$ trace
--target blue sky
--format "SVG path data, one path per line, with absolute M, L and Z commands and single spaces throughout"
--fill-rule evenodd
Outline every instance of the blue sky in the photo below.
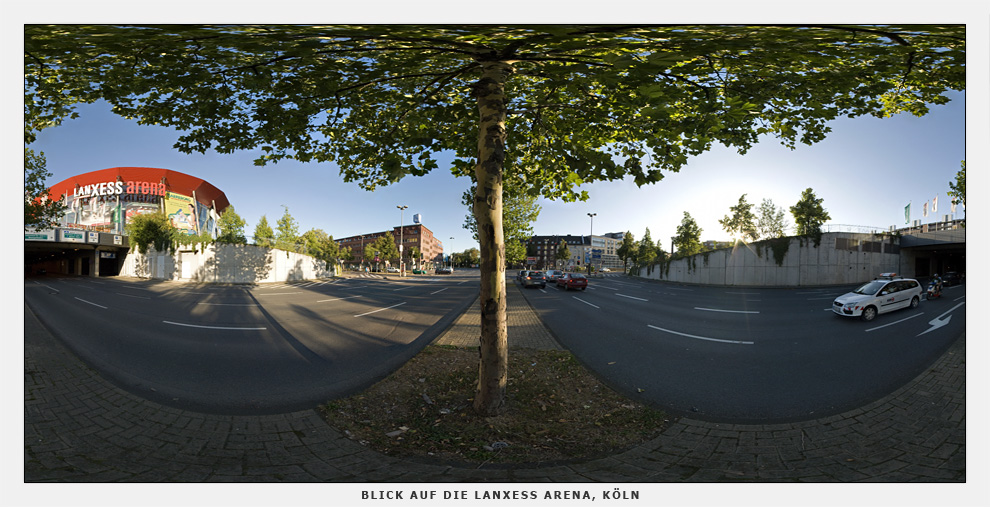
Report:
M 870 117 L 835 120 L 832 134 L 822 143 L 789 149 L 768 137 L 745 155 L 720 147 L 693 159 L 678 173 L 669 173 L 661 182 L 639 188 L 630 180 L 584 185 L 591 198 L 578 204 L 540 199 L 542 211 L 533 227 L 535 234 L 586 234 L 631 231 L 639 240 L 648 226 L 654 240 L 662 240 L 666 248 L 686 210 L 702 227 L 702 240 L 727 240 L 729 236 L 718 223 L 744 193 L 753 205 L 769 199 L 787 211 L 810 186 L 831 216 L 830 224 L 879 227 L 904 226 L 904 207 L 911 203 L 912 218 L 930 222 L 950 212 L 947 191 L 966 154 L 965 93 L 953 93 L 950 104 L 935 107 L 923 118 L 903 114 L 882 120 Z M 317 227 L 338 238 L 388 229 L 402 222 L 409 224 L 413 213 L 422 214 L 424 224 L 445 243 L 445 250 L 459 251 L 478 245 L 462 227 L 467 210 L 461 203 L 461 195 L 471 185 L 467 178 L 454 178 L 444 166 L 425 177 L 408 177 L 394 185 L 369 192 L 343 180 L 335 164 L 285 162 L 263 167 L 253 165 L 255 151 L 224 155 L 215 153 L 184 155 L 172 148 L 178 133 L 169 128 L 140 125 L 112 114 L 105 104 L 80 106 L 80 117 L 42 132 L 32 149 L 45 153 L 53 184 L 74 175 L 116 166 L 143 166 L 178 170 L 204 179 L 224 191 L 237 212 L 247 221 L 246 233 L 250 236 L 263 214 L 273 226 L 287 206 L 302 232 Z M 938 197 L 938 211 L 922 217 L 922 204 Z M 399 204 L 409 206 L 400 218 Z M 596 213 L 593 225 L 587 213 Z M 954 216 L 963 217 L 961 206 Z

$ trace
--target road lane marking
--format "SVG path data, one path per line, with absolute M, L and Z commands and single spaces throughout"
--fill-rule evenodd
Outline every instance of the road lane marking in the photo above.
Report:
M 163 321 L 163 323 L 173 325 L 185 327 L 197 328 L 201 329 L 220 330 L 267 330 L 267 327 L 234 327 L 212 326 L 201 325 L 181 323 L 169 321 Z
M 924 312 L 920 312 L 913 315 L 909 317 L 893 322 L 876 327 L 864 330 L 865 332 L 869 332 L 890 326 L 903 322 L 916 317 L 920 316 L 924 314 Z
M 761 293 L 757 292 L 728 292 L 728 291 L 724 293 L 726 294 L 743 295 L 757 295 Z
M 350 296 L 346 297 L 331 299 L 319 300 L 316 302 L 327 302 L 343 300 L 360 297 L 363 297 L 360 295 L 353 295 L 355 296 Z
M 438 294 L 436 293 L 442 292 L 448 289 L 450 287 L 446 287 L 444 288 L 430 293 L 430 295 L 431 295 Z
M 88 304 L 104 309 L 108 309 L 109 308 L 104 306 L 85 300 L 77 297 L 73 298 L 75 299 Z
M 56 292 L 57 293 L 61 292 L 57 289 L 48 285 L 37 282 L 33 282 L 44 287 L 48 288 L 48 289 Z
M 243 303 L 239 304 L 229 303 L 209 303 L 201 302 L 196 304 L 199 305 L 222 306 L 248 306 L 255 307 L 259 305 L 255 303 Z
M 406 304 L 406 302 L 403 302 L 398 304 L 387 307 L 372 311 L 357 315 L 354 315 L 354 317 L 359 317 L 379 312 Z
M 615 293 L 616 296 L 618 296 L 641 301 L 650 301 L 647 299 L 640 298 L 638 297 L 630 296 L 618 293 Z
M 715 309 L 698 307 L 694 307 L 695 310 L 708 311 L 714 312 L 729 313 L 755 314 L 759 314 L 759 311 L 745 311 L 731 310 Z
M 257 294 L 257 296 L 273 296 L 288 295 L 301 294 L 304 292 L 300 292 L 299 291 L 295 292 L 276 293 L 266 294 Z
M 719 339 L 714 338 L 697 336 L 665 329 L 651 325 L 648 325 L 648 327 L 661 331 L 673 334 L 695 339 L 732 344 L 752 345 L 755 343 L 751 341 L 743 341 Z
M 146 299 L 150 300 L 151 298 L 147 296 L 140 296 L 122 293 L 117 292 L 116 294 L 119 295 L 127 297 L 135 298 Z
M 577 297 L 575 296 L 571 296 L 575 299 L 587 305 L 591 306 L 595 308 L 600 308 L 599 306 L 595 305 Z

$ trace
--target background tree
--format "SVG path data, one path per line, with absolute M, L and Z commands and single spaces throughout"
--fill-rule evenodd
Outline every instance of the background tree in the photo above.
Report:
M 462 252 L 454 254 L 454 262 L 456 266 L 465 267 L 469 267 L 477 264 L 480 260 L 480 251 L 476 248 L 470 248 Z
M 673 243 L 678 257 L 686 257 L 702 252 L 702 247 L 700 238 L 703 231 L 689 213 L 685 211 L 680 225 L 678 225 Z
M 526 254 L 525 242 L 533 235 L 532 225 L 538 218 L 541 208 L 537 203 L 537 196 L 510 189 L 504 192 L 503 215 L 502 223 L 505 242 L 505 259 L 507 265 L 519 264 L 525 260 Z M 469 212 L 466 216 L 463 227 L 471 232 L 474 240 L 479 241 L 477 221 L 473 213 L 474 189 L 465 191 L 462 197 L 462 204 L 468 207 Z
M 946 194 L 955 201 L 961 204 L 965 209 L 966 185 L 966 177 L 965 173 L 966 167 L 966 163 L 964 159 L 961 163 L 961 169 L 956 173 L 955 182 L 949 182 L 949 186 L 950 190 Z
M 566 240 L 562 239 L 557 249 L 555 257 L 555 264 L 553 268 L 558 269 L 562 266 L 566 265 L 566 262 L 569 261 L 571 255 L 570 250 L 567 244 Z
M 622 243 L 615 253 L 623 260 L 624 270 L 627 269 L 627 266 L 629 259 L 635 259 L 637 255 L 637 245 L 634 237 L 631 232 L 628 231 L 624 234 Z
M 372 255 L 368 258 L 373 260 L 376 253 L 381 262 L 385 262 L 394 263 L 398 261 L 399 257 L 399 253 L 394 236 L 390 231 L 379 237 L 370 245 Z M 365 247 L 367 252 L 369 247 Z
M 657 182 L 718 142 L 744 153 L 764 135 L 773 135 L 789 146 L 824 140 L 828 121 L 841 116 L 926 113 L 930 104 L 944 104 L 944 89 L 962 90 L 965 82 L 965 26 L 565 26 L 255 26 L 25 26 L 25 139 L 30 144 L 38 131 L 74 114 L 72 104 L 106 99 L 121 116 L 182 129 L 175 147 L 184 152 L 261 150 L 260 164 L 291 158 L 303 161 L 336 162 L 343 176 L 369 190 L 439 168 L 438 155 L 452 155 L 451 172 L 472 178 L 481 257 L 479 383 L 473 406 L 480 415 L 497 415 L 504 407 L 508 362 L 502 189 L 506 183 L 552 199 L 586 199 L 583 183 L 630 178 L 639 185 Z
M 420 265 L 421 257 L 421 251 L 417 246 L 413 246 L 408 249 L 408 255 L 411 260 L 412 258 L 414 270 Z
M 170 219 L 162 212 L 139 214 L 130 219 L 126 227 L 126 231 L 132 248 L 136 248 L 141 254 L 146 254 L 151 246 L 157 252 L 167 252 L 174 253 L 176 243 L 180 235 L 178 230 L 174 227 Z
M 220 232 L 215 241 L 218 243 L 233 244 L 247 244 L 244 229 L 246 222 L 241 216 L 236 213 L 234 206 L 230 205 L 223 212 L 217 222 L 217 226 Z
M 636 249 L 636 258 L 637 264 L 641 267 L 647 267 L 648 271 L 654 263 L 656 259 L 656 252 L 649 228 L 647 226 L 643 237 L 640 241 Z
M 60 199 L 53 199 L 49 192 L 49 187 L 46 181 L 52 175 L 47 169 L 47 163 L 43 151 L 37 154 L 29 148 L 25 148 L 24 174 L 25 178 L 24 185 L 25 199 L 24 226 L 45 229 L 57 226 L 58 220 L 65 211 L 65 207 Z
M 298 238 L 302 246 L 301 252 L 323 261 L 328 264 L 336 263 L 340 256 L 339 246 L 333 238 L 321 229 L 311 229 Z
M 271 248 L 275 246 L 275 235 L 273 230 L 269 224 L 265 215 L 262 215 L 255 227 L 253 238 L 254 240 L 254 244 L 260 247 Z
M 299 242 L 300 241 L 297 221 L 290 214 L 288 208 L 283 206 L 284 210 L 283 216 L 277 221 L 277 228 L 275 232 L 275 247 L 282 250 L 294 252 L 298 251 L 300 247 Z
M 757 230 L 760 238 L 768 239 L 779 238 L 785 236 L 787 227 L 785 215 L 783 208 L 775 206 L 771 199 L 764 199 L 757 211 Z
M 824 199 L 816 197 L 812 188 L 808 188 L 802 192 L 801 198 L 790 210 L 795 222 L 796 232 L 797 235 L 811 237 L 815 239 L 815 246 L 819 245 L 822 232 L 821 227 L 825 222 L 832 219 L 822 205 Z
M 746 194 L 743 194 L 735 206 L 730 207 L 730 214 L 719 220 L 724 230 L 737 240 L 748 241 L 754 241 L 760 237 L 756 225 L 756 215 L 751 211 L 754 205 L 746 201 Z

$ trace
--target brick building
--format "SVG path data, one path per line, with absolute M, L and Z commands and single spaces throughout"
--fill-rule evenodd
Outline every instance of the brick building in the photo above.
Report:
M 443 259 L 443 246 L 441 241 L 435 237 L 432 231 L 422 224 L 413 224 L 401 226 L 401 236 L 399 226 L 394 227 L 391 231 L 384 231 L 353 236 L 336 240 L 339 246 L 349 248 L 354 256 L 353 263 L 357 264 L 374 262 L 374 258 L 363 259 L 364 247 L 390 232 L 394 238 L 396 247 L 402 242 L 403 257 L 408 260 L 410 249 L 414 247 L 420 251 L 419 262 L 440 264 Z

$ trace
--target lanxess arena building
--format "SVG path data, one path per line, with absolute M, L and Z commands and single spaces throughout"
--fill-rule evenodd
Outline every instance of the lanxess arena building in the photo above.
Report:
M 182 233 L 193 235 L 205 233 L 215 236 L 217 221 L 221 212 L 230 205 L 222 190 L 199 178 L 169 169 L 138 167 L 117 167 L 76 175 L 50 187 L 50 196 L 63 202 L 67 210 L 54 230 L 30 231 L 25 233 L 25 270 L 87 275 L 116 275 L 128 250 L 125 233 L 126 224 L 136 215 L 163 211 Z

